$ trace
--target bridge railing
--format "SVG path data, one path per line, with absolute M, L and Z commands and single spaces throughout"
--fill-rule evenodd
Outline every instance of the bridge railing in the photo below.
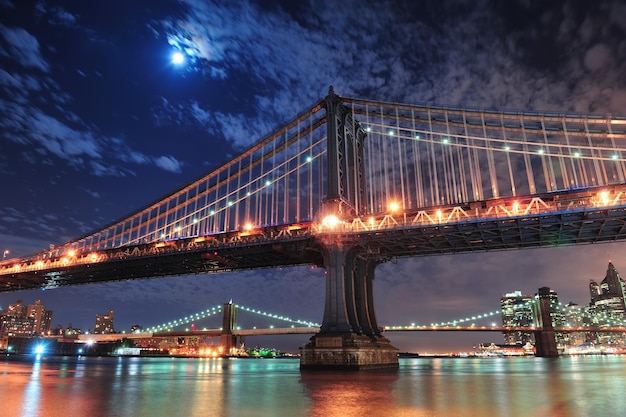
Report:
M 342 221 L 337 218 L 328 218 L 314 224 L 315 233 L 358 232 L 362 232 L 402 228 L 408 226 L 443 225 L 452 223 L 467 222 L 492 219 L 503 219 L 554 213 L 563 213 L 621 206 L 626 206 L 626 186 L 613 186 L 591 188 L 580 190 L 551 193 L 538 196 L 520 197 L 482 201 L 456 206 L 447 206 L 433 207 L 412 211 L 400 211 L 394 203 L 390 204 L 389 212 L 365 217 L 359 217 L 346 221 Z

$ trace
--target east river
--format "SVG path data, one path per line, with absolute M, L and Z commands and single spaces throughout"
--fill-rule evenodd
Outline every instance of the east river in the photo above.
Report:
M 173 358 L 88 358 L 84 357 L 2 358 L 0 366 L 0 416 L 83 417 L 116 416 L 142 417 L 217 416 L 447 416 L 582 416 L 626 416 L 626 356 L 583 356 L 553 359 L 535 358 L 428 358 L 400 359 L 400 370 L 392 372 L 300 372 L 298 359 L 195 359 Z

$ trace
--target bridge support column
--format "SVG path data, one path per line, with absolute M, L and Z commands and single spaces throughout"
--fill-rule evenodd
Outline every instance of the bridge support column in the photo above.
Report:
M 558 352 L 555 332 L 553 327 L 550 309 L 550 288 L 543 287 L 538 290 L 537 298 L 533 305 L 535 321 L 535 326 L 543 329 L 534 332 L 535 340 L 535 355 L 538 357 L 558 357 Z
M 300 369 L 363 369 L 398 368 L 398 358 L 397 349 L 391 345 L 388 339 L 382 337 L 376 318 L 373 299 L 373 286 L 374 272 L 378 262 L 361 256 L 355 247 L 343 247 L 337 244 L 328 244 L 323 252 L 324 264 L 326 271 L 326 297 L 324 317 L 320 332 L 311 338 L 309 343 L 301 349 Z
M 237 338 L 232 331 L 237 327 L 237 313 L 236 308 L 231 302 L 230 302 L 223 305 L 223 320 L 221 338 L 220 342 L 225 355 L 229 355 L 233 354 L 237 347 Z

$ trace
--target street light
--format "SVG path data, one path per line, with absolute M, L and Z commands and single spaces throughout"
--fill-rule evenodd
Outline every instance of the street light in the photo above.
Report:
M 6 257 L 6 255 L 7 255 L 11 252 L 7 249 L 6 248 L 3 252 L 2 261 L 4 261 Z

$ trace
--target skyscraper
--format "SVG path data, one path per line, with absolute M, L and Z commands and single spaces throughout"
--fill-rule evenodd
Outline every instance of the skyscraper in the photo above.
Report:
M 609 262 L 605 277 L 599 284 L 592 280 L 589 285 L 591 300 L 591 309 L 598 313 L 606 313 L 615 318 L 622 319 L 626 317 L 626 304 L 625 300 L 626 284 L 624 280 L 619 275 L 613 264 Z
M 503 326 L 510 327 L 528 327 L 532 326 L 533 320 L 531 305 L 532 298 L 527 295 L 523 295 L 519 290 L 514 292 L 505 294 L 500 300 L 502 319 Z M 510 332 L 504 332 L 505 344 L 510 345 L 523 345 L 534 340 L 531 333 L 520 331 L 512 331 Z

